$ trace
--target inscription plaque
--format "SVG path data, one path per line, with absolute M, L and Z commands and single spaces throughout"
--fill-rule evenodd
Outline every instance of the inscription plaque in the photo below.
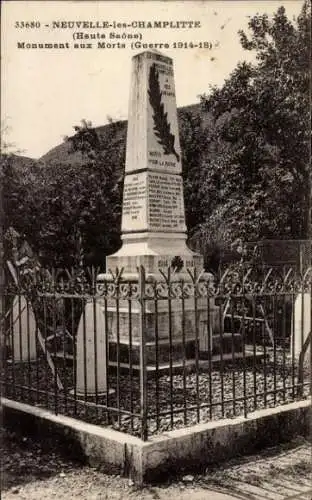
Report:
M 183 184 L 181 176 L 156 172 L 146 171 L 135 174 L 130 174 L 125 177 L 123 202 L 122 231 L 127 231 L 148 230 L 166 232 L 186 232 L 184 213 Z
M 186 231 L 184 216 L 183 185 L 181 176 L 177 176 L 170 174 L 166 174 L 149 172 L 148 179 L 148 225 L 151 230 L 164 231 L 177 231 L 182 232 Z
M 146 229 L 147 224 L 146 213 L 146 201 L 147 197 L 146 186 L 146 173 L 141 173 L 137 174 L 132 174 L 125 177 L 123 197 L 122 227 L 122 230 L 139 230 Z

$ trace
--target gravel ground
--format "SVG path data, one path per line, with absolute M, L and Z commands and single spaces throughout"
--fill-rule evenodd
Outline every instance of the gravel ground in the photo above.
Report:
M 246 395 L 246 411 L 249 413 L 257 409 L 285 404 L 296 400 L 297 368 L 292 366 L 290 356 L 278 351 L 274 353 L 272 349 L 267 349 L 268 359 L 254 366 L 231 365 L 227 363 L 222 371 L 215 369 L 211 372 L 201 370 L 197 373 L 174 374 L 171 380 L 168 374 L 163 374 L 157 379 L 150 377 L 147 383 L 148 426 L 150 435 L 165 432 L 172 429 L 203 422 L 242 415 L 244 411 L 243 399 Z M 117 412 L 112 412 L 108 415 L 104 408 L 107 403 L 106 398 L 98 396 L 98 402 L 103 408 L 86 407 L 83 396 L 78 397 L 80 401 L 75 404 L 69 394 L 69 389 L 73 388 L 74 373 L 72 365 L 58 361 L 58 372 L 67 392 L 59 391 L 57 398 L 58 412 L 100 425 L 108 425 L 116 429 L 136 435 L 140 435 L 141 426 L 139 417 L 131 417 L 122 411 L 140 415 L 140 393 L 138 376 L 121 375 L 118 380 L 114 374 L 109 373 L 109 387 L 116 391 L 109 398 L 109 407 L 120 410 L 119 417 Z M 54 410 L 54 380 L 45 360 L 41 358 L 37 363 L 16 365 L 13 374 L 12 365 L 9 365 L 3 378 L 7 380 L 6 397 Z M 13 393 L 14 383 L 33 388 L 33 393 L 27 389 Z M 309 394 L 309 383 L 304 390 L 304 398 Z M 89 398 L 87 402 L 95 404 L 95 399 Z M 44 394 L 47 389 L 51 392 L 49 397 Z M 304 381 L 309 382 L 308 374 Z M 221 400 L 226 401 L 222 406 Z M 172 418 L 168 415 L 174 413 Z
M 57 497 L 66 500 L 80 499 L 85 500 L 115 500 L 132 499 L 150 500 L 154 499 L 165 500 L 169 498 L 173 500 L 232 500 L 236 499 L 273 500 L 292 499 L 312 500 L 312 470 L 310 444 L 301 437 L 288 444 L 268 449 L 261 454 L 233 460 L 225 464 L 208 468 L 204 474 L 189 475 L 182 471 L 180 476 L 175 478 L 163 478 L 163 483 L 138 489 L 126 478 L 104 474 L 67 457 L 60 455 L 58 443 L 48 450 L 43 443 L 34 442 L 29 438 L 19 436 L 3 431 L 1 445 L 2 467 L 2 499 L 7 500 L 19 499 L 28 500 L 53 500 Z

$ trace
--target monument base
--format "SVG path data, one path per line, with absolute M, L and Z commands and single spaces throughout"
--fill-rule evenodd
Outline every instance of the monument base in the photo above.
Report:
M 206 292 L 213 278 L 211 274 L 203 272 L 203 258 L 188 249 L 184 243 L 183 253 L 177 254 L 176 247 L 167 248 L 168 254 L 160 256 L 150 253 L 143 255 L 123 255 L 122 248 L 118 253 L 107 258 L 107 268 L 111 270 L 123 270 L 119 277 L 120 288 L 130 282 L 138 289 L 140 278 L 139 272 L 140 266 L 144 266 L 145 274 L 144 307 L 142 312 L 139 291 L 137 297 L 128 298 L 120 294 L 118 300 L 118 311 L 116 296 L 99 299 L 106 318 L 109 347 L 109 363 L 114 364 L 118 362 L 129 367 L 140 364 L 141 322 L 143 321 L 146 365 L 152 367 L 195 358 L 197 353 L 204 359 L 212 355 L 242 352 L 241 336 L 237 334 L 220 334 L 220 311 L 213 298 L 208 296 Z M 112 274 L 106 273 L 98 276 L 97 283 L 99 289 L 106 283 L 113 282 L 114 278 Z M 194 298 L 194 278 L 201 291 Z M 171 285 L 169 294 L 166 277 Z
M 196 358 L 196 344 L 198 344 L 198 355 L 199 359 L 209 359 L 209 357 L 220 356 L 220 358 L 226 355 L 228 360 L 231 360 L 231 355 L 235 357 L 238 353 L 242 354 L 243 350 L 243 343 L 241 335 L 238 333 L 233 334 L 227 333 L 222 335 L 222 339 L 217 335 L 212 335 L 210 341 L 210 347 L 207 346 L 207 340 L 203 342 L 202 336 L 198 339 L 188 340 L 184 342 L 177 340 L 171 343 L 167 341 L 153 342 L 147 342 L 145 345 L 146 366 L 153 367 L 157 365 L 169 365 L 170 359 L 172 363 L 182 362 L 184 360 L 192 360 Z M 129 342 L 124 341 L 119 343 L 112 341 L 109 344 L 110 362 L 117 363 L 117 358 L 122 365 L 140 365 L 140 343 L 134 342 L 130 346 Z
M 144 268 L 146 275 L 150 275 L 159 276 L 161 270 L 165 272 L 171 267 L 173 271 L 178 272 L 181 280 L 182 275 L 187 275 L 189 280 L 190 278 L 187 270 L 195 270 L 200 274 L 203 270 L 203 257 L 189 249 L 186 244 L 186 235 L 183 233 L 139 233 L 127 234 L 122 236 L 123 244 L 121 248 L 115 253 L 106 258 L 106 271 L 118 269 L 123 269 L 123 276 L 125 279 L 129 273 L 132 278 L 133 273 L 137 273 L 140 266 Z

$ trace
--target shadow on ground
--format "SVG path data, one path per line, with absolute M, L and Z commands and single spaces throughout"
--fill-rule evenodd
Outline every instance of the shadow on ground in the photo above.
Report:
M 311 444 L 303 438 L 298 438 L 289 443 L 270 448 L 248 457 L 240 457 L 225 463 L 203 468 L 198 464 L 196 472 L 192 473 L 186 470 L 180 470 L 179 476 L 163 476 L 159 478 L 161 482 L 147 485 L 142 489 L 137 488 L 129 479 L 115 475 L 103 474 L 100 470 L 84 466 L 83 461 L 72 458 L 78 456 L 75 449 L 64 448 L 62 441 L 26 437 L 6 430 L 2 430 L 1 449 L 1 478 L 3 498 L 10 500 L 15 498 L 31 500 L 51 500 L 57 498 L 91 500 L 95 499 L 108 500 L 122 500 L 126 499 L 141 500 L 165 499 L 178 500 L 230 500 L 240 499 L 251 500 L 279 500 L 295 498 L 311 499 L 312 477 Z
M 13 487 L 17 487 L 26 483 L 36 480 L 43 480 L 54 475 L 65 474 L 69 472 L 83 467 L 83 461 L 75 460 L 71 457 L 70 449 L 67 454 L 61 444 L 56 440 L 52 443 L 49 441 L 37 441 L 28 437 L 2 429 L 1 434 L 1 490 L 4 491 Z

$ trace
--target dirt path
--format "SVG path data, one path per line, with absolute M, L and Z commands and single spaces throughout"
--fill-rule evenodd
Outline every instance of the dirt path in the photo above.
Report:
M 62 456 L 58 452 L 57 442 L 54 451 L 44 449 L 44 444 L 3 432 L 2 445 L 2 500 L 22 499 L 27 500 L 52 500 L 57 499 L 72 500 L 76 499 L 87 500 L 155 500 L 232 500 L 236 499 L 275 500 L 291 499 L 312 500 L 312 468 L 310 444 L 302 439 L 298 439 L 289 445 L 270 449 L 260 455 L 234 460 L 221 466 L 207 469 L 206 474 L 196 475 L 186 475 L 173 479 L 164 478 L 164 484 L 155 486 L 147 486 L 139 490 L 127 479 L 122 477 L 107 475 Z

